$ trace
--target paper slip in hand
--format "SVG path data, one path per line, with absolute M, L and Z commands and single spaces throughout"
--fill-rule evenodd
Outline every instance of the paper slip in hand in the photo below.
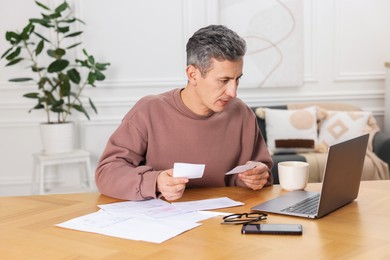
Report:
M 226 175 L 234 174 L 244 172 L 251 169 L 255 168 L 255 167 L 260 164 L 258 162 L 254 162 L 247 164 L 238 166 L 234 168 L 225 174 Z
M 179 163 L 174 163 L 173 173 L 173 177 L 186 177 L 190 179 L 199 178 L 201 178 L 202 177 L 204 172 L 205 164 L 199 164 Z

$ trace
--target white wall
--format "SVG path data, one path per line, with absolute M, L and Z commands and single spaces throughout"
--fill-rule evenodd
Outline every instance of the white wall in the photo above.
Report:
M 119 123 L 122 117 L 140 97 L 184 86 L 186 81 L 184 72 L 185 60 L 185 44 L 189 36 L 197 29 L 210 23 L 228 23 L 233 25 L 240 17 L 226 17 L 221 14 L 221 6 L 235 1 L 220 0 L 172 0 L 168 1 L 154 0 L 90 0 L 76 1 L 72 2 L 78 16 L 87 23 L 83 40 L 85 48 L 98 59 L 112 64 L 107 73 L 107 80 L 88 93 L 98 108 L 99 115 L 91 115 L 91 121 L 77 115 L 79 146 L 91 152 L 92 164 L 94 168 L 107 139 Z M 321 101 L 336 101 L 352 103 L 374 113 L 380 125 L 383 125 L 384 106 L 385 74 L 384 62 L 390 59 L 390 36 L 387 29 L 390 25 L 390 2 L 386 0 L 303 0 L 303 26 L 304 70 L 303 85 L 288 87 L 241 87 L 238 96 L 250 105 L 272 105 L 296 102 Z M 0 195 L 18 195 L 29 194 L 32 170 L 32 154 L 42 150 L 39 134 L 39 124 L 44 118 L 40 111 L 27 112 L 32 106 L 31 101 L 22 97 L 23 93 L 36 87 L 28 84 L 10 84 L 8 78 L 23 76 L 25 72 L 23 68 L 16 66 L 5 68 L 5 61 L 0 60 Z M 7 49 L 4 37 L 6 31 L 21 28 L 30 17 L 39 15 L 38 10 L 32 0 L 2 0 L 0 4 L 0 54 Z M 60 176 L 54 175 L 48 180 L 55 182 L 62 182 Z M 237 1 L 237 5 L 247 1 Z

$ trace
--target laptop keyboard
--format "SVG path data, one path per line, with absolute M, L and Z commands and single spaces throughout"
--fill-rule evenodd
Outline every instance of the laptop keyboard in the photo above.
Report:
M 313 214 L 317 213 L 319 202 L 320 194 L 317 194 L 313 196 L 299 202 L 282 210 L 283 212 L 287 212 L 305 214 Z

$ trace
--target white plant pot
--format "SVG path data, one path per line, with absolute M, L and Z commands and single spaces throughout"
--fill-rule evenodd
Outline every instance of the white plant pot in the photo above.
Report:
M 68 123 L 52 124 L 44 123 L 40 124 L 40 128 L 41 136 L 43 147 L 43 152 L 46 154 L 51 154 L 71 152 L 74 148 L 75 143 L 74 122 L 66 122 Z

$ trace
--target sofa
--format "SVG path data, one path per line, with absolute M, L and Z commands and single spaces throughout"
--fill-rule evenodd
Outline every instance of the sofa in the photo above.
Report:
M 345 140 L 349 139 L 348 135 L 355 135 L 369 133 L 370 137 L 363 169 L 362 180 L 376 180 L 389 179 L 390 151 L 390 136 L 381 131 L 371 113 L 362 111 L 359 107 L 344 103 L 297 103 L 277 106 L 257 107 L 250 107 L 256 115 L 258 124 L 263 136 L 266 141 L 274 162 L 274 166 L 271 170 L 273 175 L 275 184 L 279 183 L 277 164 L 282 161 L 304 161 L 309 163 L 310 167 L 310 171 L 309 182 L 322 182 L 323 175 L 327 154 L 327 148 L 332 144 L 343 140 L 333 140 L 334 136 L 338 137 L 343 134 Z M 301 147 L 296 149 L 292 147 L 288 149 L 279 149 L 275 146 L 278 132 L 283 140 L 306 141 L 309 137 L 315 141 L 315 146 L 305 149 Z M 297 131 L 291 130 L 290 125 L 282 125 L 291 120 L 295 120 L 295 127 L 303 131 Z M 315 119 L 315 125 L 308 119 L 310 115 Z

